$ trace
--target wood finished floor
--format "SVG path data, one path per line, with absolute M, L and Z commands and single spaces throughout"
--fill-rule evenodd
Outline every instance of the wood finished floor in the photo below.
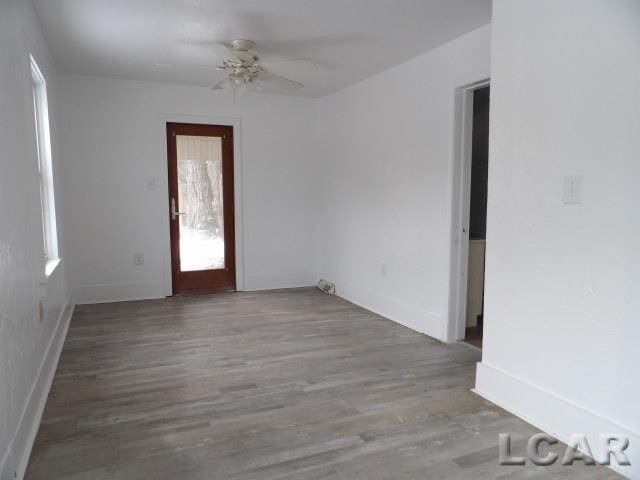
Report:
M 465 331 L 465 337 L 464 341 L 469 344 L 481 349 L 482 345 L 483 334 L 482 327 L 474 326 L 476 327 L 467 327 Z
M 521 452 L 524 447 L 521 441 L 536 431 L 532 427 L 469 392 L 480 353 L 464 345 L 444 345 L 340 299 L 311 289 L 188 297 L 78 307 L 74 315 L 26 476 L 28 480 L 45 479 L 185 479 L 285 479 L 289 480 L 414 479 L 621 479 L 603 467 L 500 467 L 497 462 L 497 439 L 500 432 L 510 432 Z

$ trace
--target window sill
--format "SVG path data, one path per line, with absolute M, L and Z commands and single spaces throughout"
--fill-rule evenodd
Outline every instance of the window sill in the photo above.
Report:
M 61 263 L 61 259 L 56 259 L 47 261 L 45 268 L 45 280 L 48 280 L 55 271 L 60 264 Z

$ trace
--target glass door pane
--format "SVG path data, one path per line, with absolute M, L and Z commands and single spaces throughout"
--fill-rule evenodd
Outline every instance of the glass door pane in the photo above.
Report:
M 176 135 L 178 178 L 178 203 L 180 211 L 179 232 L 180 268 L 182 272 L 225 269 L 224 211 L 223 204 L 222 145 L 222 138 L 216 137 Z

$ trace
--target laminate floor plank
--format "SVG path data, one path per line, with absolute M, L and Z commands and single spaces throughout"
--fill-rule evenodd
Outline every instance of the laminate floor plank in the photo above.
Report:
M 310 288 L 277 291 L 177 297 L 167 299 L 80 306 L 76 308 L 28 467 L 26 479 L 102 480 L 157 479 L 289 480 L 468 479 L 621 479 L 603 467 L 499 467 L 497 453 L 498 433 L 510 432 L 518 449 L 537 429 L 470 393 L 480 352 L 462 345 L 446 345 L 394 323 L 343 300 Z

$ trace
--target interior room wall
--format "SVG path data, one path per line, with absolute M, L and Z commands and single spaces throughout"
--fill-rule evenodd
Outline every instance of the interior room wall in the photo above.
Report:
M 451 230 L 454 160 L 455 89 L 489 77 L 490 29 L 487 25 L 409 61 L 320 100 L 318 106 L 317 129 L 318 172 L 321 188 L 319 199 L 317 269 L 320 276 L 335 283 L 339 295 L 398 322 L 442 340 L 446 339 L 448 318 L 450 261 L 452 245 Z
M 167 296 L 166 277 L 169 271 L 165 121 L 215 121 L 220 118 L 240 122 L 240 151 L 236 151 L 236 161 L 241 161 L 242 188 L 241 199 L 243 248 L 238 251 L 243 264 L 244 289 L 261 289 L 312 285 L 315 281 L 313 230 L 314 196 L 313 159 L 313 100 L 280 95 L 251 94 L 234 102 L 228 91 L 213 92 L 203 88 L 65 75 L 61 79 L 64 156 L 64 209 L 68 213 L 69 269 L 74 302 L 80 303 Z M 133 253 L 143 253 L 145 264 L 134 266 Z M 147 189 L 150 178 L 156 183 L 154 191 Z
M 634 0 L 494 0 L 493 13 L 491 112 L 484 346 L 482 363 L 478 367 L 477 390 L 488 398 L 566 441 L 572 433 L 588 433 L 592 448 L 598 450 L 598 432 L 622 433 L 629 436 L 632 467 L 622 470 L 631 478 L 640 478 L 640 386 L 636 369 L 640 363 L 639 281 L 640 206 L 640 3 Z M 582 203 L 563 204 L 565 176 L 582 176 Z
M 65 273 L 66 256 L 64 247 L 59 185 L 58 113 L 57 79 L 55 70 L 30 2 L 18 0 L 3 0 L 0 4 L 0 144 L 2 148 L 0 155 L 0 318 L 0 479 L 14 479 L 14 471 L 20 476 L 23 471 L 48 390 L 68 323 L 65 307 L 68 301 Z M 45 266 L 33 102 L 29 54 L 34 56 L 47 81 L 50 116 L 59 239 L 62 262 L 49 278 L 45 280 Z

